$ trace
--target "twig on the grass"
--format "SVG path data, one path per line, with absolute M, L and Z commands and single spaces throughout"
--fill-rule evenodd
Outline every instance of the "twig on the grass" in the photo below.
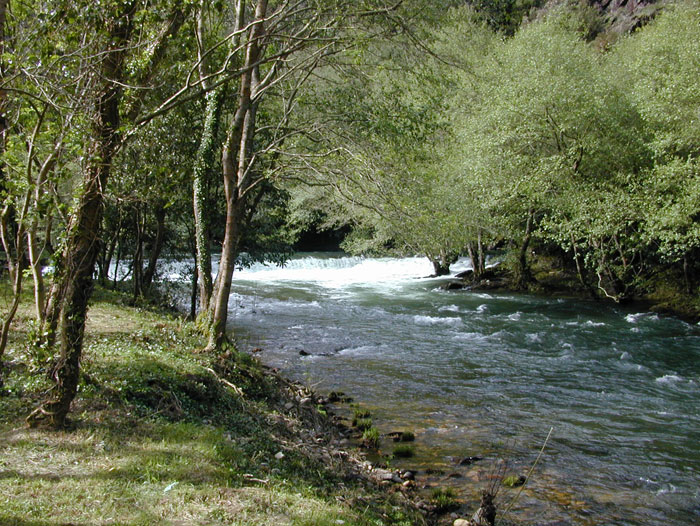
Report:
M 247 481 L 254 482 L 266 485 L 269 484 L 269 480 L 256 478 L 254 475 L 250 474 L 243 474 L 243 479 L 244 477 Z
M 205 366 L 205 370 L 209 372 L 218 380 L 225 385 L 229 387 L 235 391 L 240 397 L 244 397 L 244 394 L 241 388 L 232 383 L 225 379 L 218 376 L 214 370 Z

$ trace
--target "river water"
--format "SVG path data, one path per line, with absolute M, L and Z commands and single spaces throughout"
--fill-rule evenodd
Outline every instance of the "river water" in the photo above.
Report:
M 700 523 L 700 327 L 676 319 L 579 300 L 543 298 L 532 295 L 439 290 L 444 279 L 420 278 L 431 273 L 432 267 L 424 258 L 366 259 L 330 254 L 299 254 L 283 268 L 259 265 L 236 273 L 230 302 L 231 324 L 241 347 L 264 349 L 258 354 L 264 362 L 324 392 L 341 390 L 353 396 L 359 405 L 370 410 L 381 433 L 408 429 L 416 433 L 416 457 L 392 465 L 438 470 L 424 482 L 452 485 L 471 509 L 481 490 L 504 468 L 507 475 L 526 475 L 552 427 L 552 435 L 531 478 L 511 510 L 509 518 L 532 524 L 680 525 Z M 502 511 L 515 496 L 515 490 L 500 489 L 498 503 Z M 470 465 L 458 466 L 459 459 L 471 456 L 483 457 Z M 462 259 L 452 269 L 458 271 L 470 265 Z

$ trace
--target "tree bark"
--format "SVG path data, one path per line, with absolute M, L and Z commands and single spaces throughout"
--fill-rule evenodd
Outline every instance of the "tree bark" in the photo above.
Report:
M 7 130 L 8 126 L 7 119 L 5 115 L 6 105 L 6 94 L 5 90 L 0 90 L 0 159 L 4 155 L 7 138 Z M 5 35 L 6 13 L 9 0 L 0 0 L 0 57 L 5 53 Z M 4 163 L 0 162 L 0 188 L 4 188 L 5 184 L 5 174 L 3 164 Z M 0 78 L 4 77 L 6 73 L 5 68 L 4 61 L 0 58 Z
M 165 230 L 166 209 L 163 202 L 156 207 L 154 214 L 156 221 L 156 234 L 149 255 L 149 260 L 148 265 L 143 275 L 142 289 L 147 292 L 150 288 L 154 278 L 158 260 L 163 248 L 165 240 Z
M 241 223 L 245 210 L 245 193 L 251 177 L 251 151 L 256 128 L 257 103 L 253 99 L 253 94 L 259 82 L 257 64 L 261 55 L 261 40 L 264 34 L 263 22 L 267 11 L 267 0 L 258 0 L 255 13 L 255 21 L 260 21 L 251 27 L 247 45 L 244 67 L 245 72 L 241 77 L 238 108 L 228 132 L 227 140 L 222 156 L 224 187 L 226 202 L 226 224 L 221 259 L 212 301 L 208 349 L 220 349 L 226 339 L 226 325 L 231 284 L 241 233 Z M 238 154 L 236 163 L 235 154 L 236 150 Z
M 134 216 L 134 225 L 136 237 L 135 242 L 134 253 L 132 259 L 132 284 L 133 296 L 134 302 L 142 293 L 143 256 L 145 220 L 140 208 L 140 204 L 137 203 Z
M 87 147 L 82 189 L 76 209 L 72 213 L 62 254 L 63 269 L 60 277 L 63 290 L 60 315 L 60 356 L 52 374 L 55 383 L 50 397 L 28 416 L 27 421 L 31 427 L 45 423 L 53 427 L 62 427 L 77 391 L 83 340 L 88 304 L 93 288 L 92 278 L 100 242 L 100 230 L 104 206 L 104 193 L 109 177 L 112 160 L 118 148 L 120 136 L 120 119 L 119 108 L 123 87 L 118 80 L 123 77 L 127 45 L 133 28 L 132 11 L 136 6 L 124 5 L 125 10 L 110 26 L 111 47 L 102 59 L 99 76 L 103 83 L 102 88 L 95 101 L 95 115 L 90 142 Z
M 196 261 L 199 279 L 200 312 L 208 312 L 212 293 L 212 270 L 210 224 L 208 215 L 210 207 L 207 182 L 212 178 L 217 137 L 223 100 L 224 87 L 220 87 L 208 94 L 204 127 L 194 166 L 193 193 L 193 201 L 196 249 L 197 253 Z
M 517 262 L 516 275 L 516 286 L 521 289 L 525 289 L 532 280 L 532 276 L 530 270 L 527 258 L 527 250 L 528 250 L 532 235 L 532 226 L 534 211 L 530 208 L 526 223 L 524 236 L 519 250 Z

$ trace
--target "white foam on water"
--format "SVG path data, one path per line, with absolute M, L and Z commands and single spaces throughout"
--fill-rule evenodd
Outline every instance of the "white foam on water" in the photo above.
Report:
M 460 311 L 459 306 L 455 305 L 446 305 L 448 306 L 443 306 L 438 309 L 441 312 L 447 311 L 448 312 L 458 312 Z
M 677 487 L 672 484 L 668 483 L 670 484 L 664 484 L 655 494 L 659 496 L 667 494 L 672 494 L 677 492 Z
M 482 304 L 477 307 L 476 312 L 481 313 L 486 312 L 488 309 L 488 305 L 486 304 Z
M 528 333 L 526 336 L 527 340 L 532 343 L 541 343 L 542 341 L 541 335 L 538 333 Z
M 587 320 L 583 325 L 587 327 L 601 327 L 606 325 L 605 323 L 601 322 L 595 322 L 591 320 Z
M 683 378 L 677 375 L 672 374 L 668 374 L 661 377 L 656 378 L 655 380 L 657 383 L 666 384 L 675 384 L 682 381 L 684 379 Z
M 509 320 L 513 321 L 517 321 L 521 319 L 522 313 L 520 312 L 516 312 L 514 313 L 509 315 L 508 318 Z
M 342 355 L 349 356 L 366 354 L 371 353 L 376 354 L 380 348 L 374 345 L 364 345 L 362 346 L 352 347 L 340 350 L 337 354 Z
M 455 326 L 463 324 L 461 318 L 451 317 L 436 317 L 421 315 L 415 315 L 413 318 L 415 324 L 420 325 L 426 326 L 435 325 L 442 325 Z
M 314 283 L 330 288 L 340 288 L 351 285 L 359 285 L 370 286 L 379 284 L 389 286 L 406 280 L 427 279 L 433 272 L 432 263 L 425 257 L 391 258 L 371 258 L 347 256 L 333 257 L 317 257 L 310 255 L 292 258 L 283 267 L 265 264 L 254 264 L 251 268 L 241 270 L 234 274 L 234 279 L 250 281 L 279 282 L 307 282 Z M 453 267 L 454 272 L 469 268 L 471 264 L 468 258 L 461 258 Z
M 641 313 L 629 314 L 625 316 L 625 320 L 630 323 L 634 323 L 635 324 L 645 319 L 655 321 L 659 320 L 658 314 L 654 313 L 646 312 Z
M 482 341 L 487 340 L 489 336 L 481 333 L 475 332 L 468 332 L 464 333 L 458 333 L 453 336 L 453 339 L 461 341 Z
M 630 360 L 631 358 L 631 354 L 628 352 L 626 351 L 622 353 L 619 358 L 621 360 Z

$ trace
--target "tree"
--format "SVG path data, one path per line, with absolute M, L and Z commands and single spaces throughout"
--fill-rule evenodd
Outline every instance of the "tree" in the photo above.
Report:
M 499 224 L 494 226 L 508 239 L 517 240 L 517 250 L 513 262 L 517 282 L 526 287 L 529 277 L 527 250 L 535 234 L 568 247 L 585 239 L 597 275 L 609 274 L 613 281 L 619 281 L 612 270 L 610 257 L 620 252 L 619 244 L 626 235 L 618 229 L 628 222 L 604 221 L 615 211 L 614 200 L 606 201 L 596 197 L 626 192 L 625 180 L 650 160 L 642 140 L 644 136 L 639 115 L 626 97 L 605 77 L 594 50 L 582 40 L 576 19 L 568 13 L 555 11 L 547 18 L 522 28 L 512 39 L 504 42 L 494 61 L 485 64 L 476 110 L 467 118 L 463 129 L 465 160 L 464 170 L 468 184 L 480 189 Z
M 457 144 L 454 132 L 454 111 L 464 93 L 459 92 L 461 75 L 473 75 L 474 67 L 497 37 L 474 17 L 470 9 L 451 9 L 429 19 L 431 23 L 413 24 L 404 37 L 370 44 L 361 56 L 348 57 L 357 62 L 356 67 L 327 72 L 316 85 L 314 97 L 322 114 L 316 119 L 326 132 L 326 150 L 333 155 L 324 155 L 317 142 L 308 147 L 319 152 L 316 159 L 308 160 L 307 183 L 295 188 L 298 202 L 320 209 L 332 224 L 346 222 L 355 226 L 354 233 L 345 243 L 346 249 L 357 252 L 386 250 L 425 254 L 433 263 L 436 274 L 444 274 L 470 241 L 480 236 L 459 184 L 459 172 L 452 160 Z
M 640 112 L 649 131 L 648 143 L 654 154 L 654 167 L 646 172 L 644 179 L 636 188 L 641 214 L 640 241 L 645 243 L 659 264 L 681 267 L 687 292 L 692 292 L 700 270 L 695 262 L 698 258 L 698 218 L 700 214 L 700 201 L 698 197 L 698 164 L 700 157 L 700 127 L 697 122 L 700 109 L 700 93 L 697 80 L 700 69 L 700 2 L 688 1 L 667 6 L 656 20 L 619 43 L 613 50 L 610 59 L 610 68 L 615 70 L 615 79 L 627 89 Z
M 161 3 L 156 13 L 145 11 L 145 6 L 138 0 L 118 0 L 106 6 L 77 2 L 55 5 L 50 9 L 42 4 L 36 6 L 39 20 L 51 19 L 61 24 L 66 36 L 61 42 L 65 47 L 56 62 L 85 82 L 84 90 L 72 96 L 82 96 L 87 135 L 83 152 L 82 179 L 62 244 L 61 257 L 53 293 L 56 311 L 60 313 L 60 355 L 53 372 L 55 384 L 51 397 L 28 417 L 28 422 L 33 426 L 45 421 L 51 426 L 62 426 L 77 389 L 87 306 L 92 290 L 92 276 L 98 252 L 105 191 L 108 183 L 113 159 L 122 144 L 124 125 L 137 122 L 147 90 L 126 88 L 124 86 L 143 86 L 153 82 L 170 40 L 184 23 L 184 13 L 181 7 Z M 143 34 L 153 35 L 145 48 L 139 45 Z M 50 93 L 51 85 L 45 87 Z
M 285 154 L 283 147 L 292 137 L 308 132 L 302 127 L 294 127 L 291 122 L 299 95 L 317 69 L 358 39 L 352 34 L 353 24 L 387 15 L 398 6 L 381 1 L 365 2 L 361 5 L 345 0 L 299 4 L 258 0 L 251 11 L 238 7 L 235 14 L 235 25 L 231 34 L 241 39 L 232 44 L 224 61 L 240 67 L 241 75 L 237 82 L 237 92 L 222 149 L 222 176 L 226 206 L 225 227 L 219 268 L 209 303 L 202 299 L 203 318 L 210 335 L 209 348 L 219 348 L 226 339 L 226 324 L 232 277 L 247 226 L 255 215 L 258 205 L 265 201 L 266 193 L 275 187 L 268 184 L 280 173 L 280 160 Z M 207 120 L 212 126 L 205 128 L 204 140 L 200 144 L 202 175 L 210 163 L 205 160 L 212 148 L 208 145 L 216 119 L 216 98 L 212 95 L 208 105 Z M 204 246 L 208 240 L 203 228 L 198 228 L 198 245 Z M 206 282 L 206 265 L 199 261 L 200 273 Z M 198 247 L 200 260 L 208 256 Z M 206 293 L 207 284 L 201 288 L 203 297 Z

